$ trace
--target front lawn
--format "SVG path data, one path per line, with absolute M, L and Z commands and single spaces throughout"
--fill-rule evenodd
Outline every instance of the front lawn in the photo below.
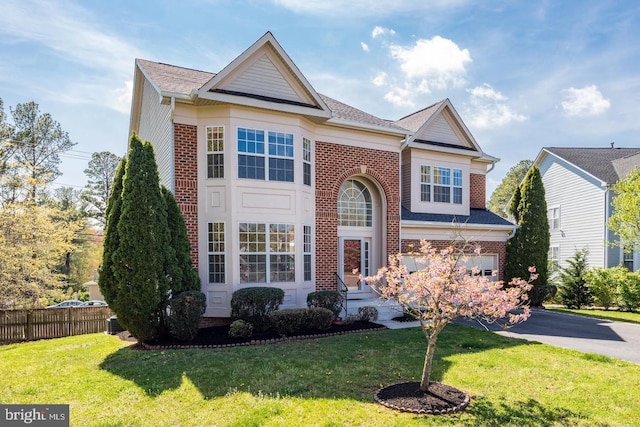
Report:
M 640 386 L 640 365 L 514 339 L 458 325 L 449 325 L 441 335 L 434 361 L 433 379 L 459 388 L 471 394 L 471 405 L 462 414 L 443 416 L 419 416 L 396 412 L 376 404 L 372 396 L 380 386 L 404 380 L 417 380 L 421 372 L 426 342 L 419 328 L 380 331 L 262 346 L 201 350 L 134 351 L 116 337 L 96 334 L 0 347 L 1 403 L 70 403 L 72 426 L 359 426 L 414 426 L 433 425 L 456 426 L 548 426 L 561 425 L 584 426 L 621 426 L 640 425 Z
M 569 309 L 563 306 L 547 306 L 546 308 L 550 310 L 581 315 L 591 317 L 602 319 L 640 324 L 640 313 L 598 309 L 593 308 L 581 309 Z

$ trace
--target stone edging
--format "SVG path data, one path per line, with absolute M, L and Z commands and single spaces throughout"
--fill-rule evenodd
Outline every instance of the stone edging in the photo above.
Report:
M 379 397 L 379 393 L 386 389 L 390 388 L 403 383 L 399 383 L 387 386 L 380 389 L 375 393 L 374 398 L 377 402 L 383 406 L 399 411 L 420 414 L 443 415 L 462 411 L 468 406 L 470 402 L 470 398 L 468 394 L 463 392 L 465 396 L 465 400 L 456 406 L 452 406 L 448 408 L 441 410 L 416 409 L 408 408 L 392 404 Z M 437 382 L 431 382 L 432 384 Z M 453 388 L 455 387 L 447 386 Z
M 151 345 L 141 342 L 138 344 L 146 350 L 166 350 L 189 349 L 213 349 L 260 345 L 283 342 L 301 340 L 329 337 L 333 336 L 344 335 L 374 331 L 385 330 L 389 328 L 383 326 L 379 328 L 373 328 L 339 332 L 296 336 L 276 338 L 264 340 L 253 340 L 246 342 L 229 344 L 209 345 L 190 345 L 186 344 L 174 345 Z

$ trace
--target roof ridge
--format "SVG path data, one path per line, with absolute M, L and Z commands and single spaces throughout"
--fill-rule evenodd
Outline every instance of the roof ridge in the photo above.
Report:
M 417 114 L 427 110 L 437 105 L 442 103 L 448 99 L 449 98 L 445 98 L 441 100 L 436 102 L 428 106 L 416 111 L 406 115 L 394 121 L 396 122 L 400 121 L 409 117 Z
M 183 69 L 186 70 L 193 71 L 201 73 L 214 74 L 212 75 L 218 74 L 214 72 L 201 70 L 189 67 L 186 67 L 157 61 L 149 60 L 142 58 L 136 58 L 136 61 L 143 61 L 170 67 Z

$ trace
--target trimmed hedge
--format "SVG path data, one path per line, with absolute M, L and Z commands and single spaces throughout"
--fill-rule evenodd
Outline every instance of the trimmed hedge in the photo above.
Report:
M 257 331 L 264 331 L 270 328 L 269 314 L 278 309 L 284 298 L 284 290 L 272 287 L 250 287 L 235 291 L 232 296 L 231 303 L 231 317 L 235 319 L 242 319 L 252 324 Z
M 171 336 L 182 341 L 190 341 L 194 339 L 198 332 L 200 320 L 206 309 L 206 298 L 205 294 L 199 291 L 186 291 L 178 294 L 168 302 L 167 319 L 167 325 Z
M 328 309 L 317 307 L 319 308 L 301 309 L 287 309 L 274 311 L 270 316 L 271 324 L 278 334 L 283 337 L 295 335 L 303 331 L 314 330 L 326 330 L 330 328 L 333 320 L 333 313 Z
M 253 326 L 252 324 L 241 319 L 239 319 L 231 323 L 229 332 L 229 336 L 235 338 L 250 338 L 253 334 Z
M 307 295 L 307 306 L 310 308 L 319 307 L 329 309 L 333 313 L 335 318 L 339 317 L 342 310 L 343 295 L 338 291 L 324 290 L 322 291 L 312 292 Z

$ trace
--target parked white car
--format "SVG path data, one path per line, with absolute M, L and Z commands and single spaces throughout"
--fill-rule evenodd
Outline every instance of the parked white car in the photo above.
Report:
M 81 301 L 77 300 L 67 300 L 54 305 L 48 306 L 45 308 L 61 308 L 78 307 L 85 306 L 85 303 Z

